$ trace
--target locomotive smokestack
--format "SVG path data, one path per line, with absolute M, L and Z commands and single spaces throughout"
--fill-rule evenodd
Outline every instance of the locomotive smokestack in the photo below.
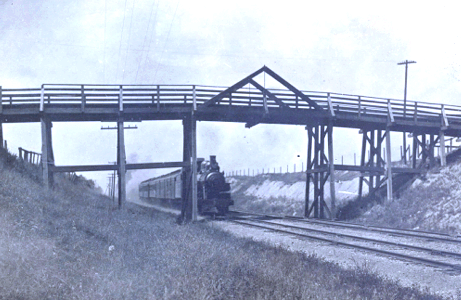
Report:
M 210 164 L 211 170 L 216 171 L 220 172 L 219 171 L 219 166 L 216 160 L 216 156 L 214 155 L 210 155 Z
M 212 164 L 216 164 L 217 163 L 216 160 L 216 155 L 210 155 L 210 163 Z

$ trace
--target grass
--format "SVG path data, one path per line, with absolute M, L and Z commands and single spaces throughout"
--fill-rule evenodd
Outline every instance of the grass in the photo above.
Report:
M 417 229 L 459 235 L 461 234 L 461 227 L 459 224 L 459 220 L 461 213 L 461 206 L 458 199 L 461 192 L 461 183 L 460 179 L 461 167 L 458 162 L 445 168 L 435 168 L 423 176 L 415 180 L 412 186 L 409 187 L 391 202 L 384 201 L 379 205 L 377 205 L 362 215 L 357 217 L 354 221 L 365 224 L 410 229 Z
M 44 190 L 38 181 L 33 180 L 27 175 L 2 167 L 0 174 L 0 299 L 441 299 L 436 296 L 421 292 L 413 288 L 405 288 L 374 274 L 366 264 L 351 270 L 344 270 L 334 264 L 325 262 L 316 257 L 272 247 L 246 239 L 237 238 L 202 223 L 183 225 L 176 224 L 174 217 L 128 203 L 123 210 L 117 210 L 109 199 L 97 193 L 83 180 L 72 182 L 64 177 L 57 177 L 55 190 Z

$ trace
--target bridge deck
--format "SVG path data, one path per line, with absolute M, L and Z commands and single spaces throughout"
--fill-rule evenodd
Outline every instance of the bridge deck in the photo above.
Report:
M 418 131 L 426 133 L 438 133 L 442 127 L 448 136 L 461 136 L 461 106 L 406 101 L 406 106 L 402 100 L 308 91 L 301 92 L 318 105 L 317 109 L 289 90 L 275 89 L 260 90 L 255 88 L 241 89 L 225 95 L 211 105 L 203 105 L 227 89 L 223 87 L 184 85 L 62 85 L 46 84 L 37 89 L 0 89 L 2 104 L 0 111 L 4 122 L 39 122 L 41 115 L 46 114 L 52 121 L 116 121 L 122 111 L 125 121 L 181 119 L 195 108 L 197 120 L 235 122 L 279 124 L 291 124 L 304 125 L 324 123 L 332 119 L 334 126 L 365 129 L 370 128 L 384 128 L 392 121 L 391 131 Z M 268 93 L 279 102 L 266 97 Z

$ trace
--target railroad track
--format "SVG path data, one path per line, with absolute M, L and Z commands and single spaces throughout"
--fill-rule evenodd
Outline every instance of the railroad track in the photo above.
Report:
M 402 230 L 376 227 L 368 228 L 364 226 L 348 223 L 280 217 L 275 216 L 233 211 L 229 222 L 261 229 L 299 238 L 305 238 L 344 247 L 358 249 L 363 251 L 372 252 L 387 256 L 420 263 L 454 271 L 461 272 L 461 254 L 459 245 L 461 240 L 447 235 L 424 232 L 412 232 L 408 230 Z

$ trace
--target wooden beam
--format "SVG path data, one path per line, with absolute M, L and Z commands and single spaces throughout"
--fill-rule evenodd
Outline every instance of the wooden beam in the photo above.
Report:
M 445 145 L 445 134 L 443 130 L 441 130 L 439 134 L 440 152 L 439 151 L 441 166 L 444 167 L 446 166 L 446 162 Z
M 386 129 L 386 158 L 387 188 L 387 201 L 392 203 L 393 199 L 393 194 L 392 167 L 391 146 L 390 130 L 389 125 Z
M 308 172 L 312 167 L 313 163 L 312 162 L 312 156 L 313 136 L 312 127 L 310 127 L 306 126 L 308 140 L 307 151 L 306 176 L 305 198 L 305 202 L 304 217 L 308 218 L 310 213 L 309 206 L 310 194 L 309 196 L 310 190 L 310 186 L 311 176 Z
M 191 141 L 191 156 L 192 180 L 192 221 L 195 222 L 198 220 L 198 208 L 197 187 L 197 147 L 196 149 L 197 141 L 197 136 L 196 132 L 197 130 L 196 121 L 194 113 L 192 113 L 191 120 L 191 137 L 190 135 Z
M 51 133 L 51 128 L 52 124 L 50 120 L 45 117 L 41 117 L 41 127 L 42 149 L 42 169 L 43 181 L 46 188 L 51 188 L 53 183 L 53 177 L 51 168 L 54 166 L 54 161 L 52 148 Z
M 267 67 L 265 66 L 264 65 L 263 69 L 266 73 L 270 75 L 280 83 L 302 99 L 307 102 L 313 107 L 317 110 L 321 111 L 325 110 L 318 105 L 318 104 L 292 85 L 273 71 Z
M 123 97 L 123 87 L 124 86 L 120 85 L 119 96 L 119 111 L 122 112 L 123 112 L 124 108 Z
M 81 172 L 104 171 L 111 171 L 118 170 L 119 167 L 116 165 L 111 165 L 80 165 L 58 166 L 51 166 L 51 172 Z M 159 162 L 155 163 L 143 163 L 125 164 L 126 170 L 156 169 L 159 168 L 179 168 L 190 165 L 183 162 Z
M 329 165 L 330 187 L 330 196 L 331 202 L 330 215 L 330 219 L 335 219 L 336 217 L 336 208 L 335 187 L 335 168 L 334 163 L 333 142 L 333 124 L 331 120 L 328 126 L 328 153 Z
M 3 112 L 3 99 L 2 90 L 2 86 L 0 86 L 0 114 L 4 113 Z M 3 146 L 3 143 L 2 144 Z
M 44 85 L 41 86 L 40 102 L 40 112 L 43 112 L 44 110 Z
M 119 185 L 118 184 L 119 190 L 118 197 L 118 204 L 119 210 L 125 204 L 126 200 L 126 155 L 125 151 L 124 130 L 124 123 L 122 119 L 117 122 L 117 132 L 118 140 L 117 151 L 118 149 L 117 161 L 119 180 L 118 179 Z
M 264 67 L 246 77 L 232 86 L 226 89 L 220 93 L 204 103 L 204 104 L 200 105 L 198 109 L 207 107 L 214 104 L 226 96 L 230 95 L 232 92 L 236 91 L 242 87 L 249 82 L 249 80 L 253 78 L 261 73 L 265 70 L 265 67 Z
M 252 79 L 249 82 L 253 85 L 264 94 L 265 93 L 269 98 L 270 99 L 274 100 L 280 107 L 285 108 L 291 108 L 287 105 L 276 96 L 268 90 Z
M 328 95 L 327 98 L 330 114 L 331 117 L 335 117 L 335 114 L 331 99 L 330 93 L 326 94 Z
M 388 111 L 388 122 L 390 123 L 394 123 L 395 121 L 393 112 L 392 107 L 390 100 L 389 98 L 388 101 L 387 105 Z

